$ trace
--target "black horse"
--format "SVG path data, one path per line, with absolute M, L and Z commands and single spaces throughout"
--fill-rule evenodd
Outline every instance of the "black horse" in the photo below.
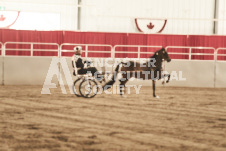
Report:
M 168 83 L 170 79 L 170 74 L 163 74 L 162 63 L 164 61 L 170 62 L 171 60 L 165 48 L 163 48 L 155 52 L 153 56 L 149 58 L 149 59 L 146 63 L 142 64 L 132 61 L 131 61 L 124 63 L 122 62 L 118 64 L 113 75 L 111 80 L 104 85 L 103 89 L 105 90 L 111 88 L 115 82 L 118 73 L 121 73 L 122 75 L 122 79 L 118 80 L 120 81 L 120 95 L 122 95 L 124 94 L 123 89 L 125 90 L 125 85 L 128 81 L 132 77 L 145 80 L 152 80 L 153 88 L 153 97 L 158 97 L 155 93 L 155 88 L 156 80 L 162 79 L 163 78 L 168 77 L 167 81 L 166 82 Z

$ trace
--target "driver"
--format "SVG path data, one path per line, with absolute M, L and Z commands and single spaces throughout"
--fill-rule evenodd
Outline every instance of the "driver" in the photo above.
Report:
M 81 74 L 86 74 L 91 73 L 93 77 L 94 76 L 100 83 L 102 81 L 103 77 L 104 76 L 100 74 L 95 67 L 91 67 L 85 68 L 84 64 L 86 63 L 88 67 L 91 63 L 92 62 L 86 61 L 83 63 L 82 56 L 81 58 L 82 52 L 82 48 L 81 46 L 78 46 L 74 47 L 74 49 L 75 54 L 72 57 L 72 67 L 74 68 L 73 75 L 76 76 L 76 72 L 75 71 L 77 67 L 77 73 L 83 75 Z

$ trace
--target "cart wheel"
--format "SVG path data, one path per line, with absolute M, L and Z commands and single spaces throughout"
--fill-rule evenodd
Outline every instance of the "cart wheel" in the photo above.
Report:
M 98 92 L 99 87 L 98 86 L 96 82 L 97 81 L 95 81 L 91 79 L 86 79 L 82 81 L 79 86 L 79 91 L 82 96 L 86 98 L 91 98 L 95 96 Z
M 75 80 L 73 85 L 72 88 L 74 93 L 77 97 L 81 97 L 82 96 L 79 91 L 79 86 L 83 79 L 81 78 L 79 78 Z

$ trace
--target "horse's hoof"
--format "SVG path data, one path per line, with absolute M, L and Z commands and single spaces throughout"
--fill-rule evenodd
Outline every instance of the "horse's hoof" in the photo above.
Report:
M 159 96 L 155 96 L 156 100 L 157 99 L 161 98 Z
M 169 81 L 166 81 L 166 83 L 169 83 Z

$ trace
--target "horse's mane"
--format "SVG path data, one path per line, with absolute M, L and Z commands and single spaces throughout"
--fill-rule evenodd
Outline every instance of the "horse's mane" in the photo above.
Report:
M 153 56 L 151 56 L 149 61 L 153 61 L 151 60 L 154 59 L 156 60 L 155 65 L 155 66 L 160 67 L 162 66 L 162 59 L 158 58 L 160 56 L 156 54 L 159 53 L 161 51 L 163 51 L 161 50 L 165 48 L 163 48 L 155 52 Z
M 156 58 L 157 57 L 156 52 L 155 52 L 153 56 L 149 57 L 152 58 Z

